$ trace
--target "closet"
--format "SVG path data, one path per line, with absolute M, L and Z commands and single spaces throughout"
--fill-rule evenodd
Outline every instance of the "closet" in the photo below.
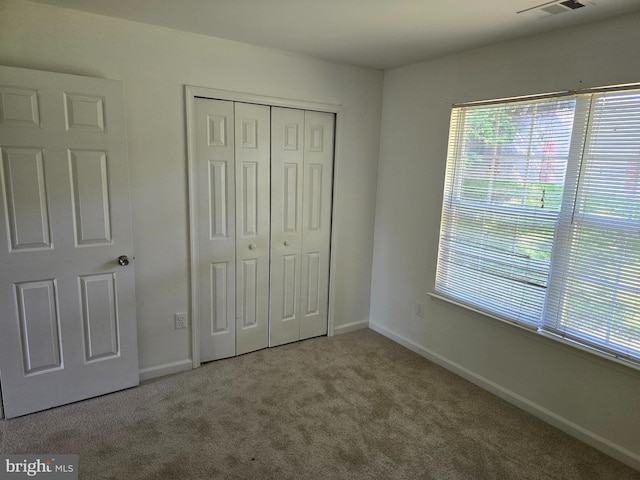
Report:
M 195 102 L 195 157 L 197 225 L 198 314 L 200 327 L 200 358 L 202 362 L 238 355 L 327 333 L 332 181 L 335 114 L 221 100 L 197 98 Z

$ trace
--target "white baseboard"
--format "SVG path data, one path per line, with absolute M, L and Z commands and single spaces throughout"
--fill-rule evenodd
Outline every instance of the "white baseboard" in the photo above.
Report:
M 576 438 L 635 469 L 640 470 L 640 455 L 633 452 L 527 399 L 505 388 L 430 350 L 425 348 L 403 336 L 395 333 L 382 326 L 369 321 L 369 328 L 402 345 L 420 355 L 499 397 Z
M 148 380 L 154 378 L 193 369 L 193 363 L 191 359 L 186 359 L 180 361 L 168 363 L 139 370 L 139 377 L 140 381 Z
M 364 321 L 354 322 L 334 327 L 333 335 L 338 335 L 366 328 L 369 326 L 369 322 L 365 319 Z

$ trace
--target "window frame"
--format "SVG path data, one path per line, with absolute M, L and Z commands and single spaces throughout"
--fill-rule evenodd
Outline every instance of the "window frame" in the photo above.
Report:
M 640 84 L 630 84 L 613 87 L 605 87 L 578 91 L 529 96 L 453 105 L 451 115 L 441 220 L 434 290 L 429 295 L 478 313 L 516 326 L 632 368 L 640 370 L 640 349 L 629 347 L 627 351 L 632 352 L 628 356 L 610 349 L 595 337 L 586 334 L 577 335 L 551 328 L 547 316 L 550 296 L 549 292 L 566 279 L 561 269 L 566 266 L 559 259 L 558 245 L 564 241 L 558 239 L 572 231 L 580 184 L 580 172 L 583 167 L 585 149 L 592 133 L 590 128 L 597 98 L 614 93 L 627 91 L 640 93 Z M 494 106 L 498 107 L 517 102 L 536 102 L 542 100 L 570 96 L 576 100 L 575 109 L 561 204 L 558 211 L 529 212 L 527 208 L 518 207 L 492 206 L 463 199 L 460 185 L 465 178 L 459 174 L 464 146 L 465 124 L 467 107 L 481 106 L 485 107 Z M 469 304 L 462 300 L 441 291 L 438 284 L 441 276 L 441 258 L 445 235 L 455 235 L 455 231 L 447 232 L 445 228 L 445 216 L 464 215 L 476 210 L 523 216 L 529 214 L 537 218 L 555 219 L 551 256 L 548 267 L 548 276 L 541 315 L 537 322 L 530 324 L 485 308 L 481 305 Z M 597 215 L 582 213 L 581 225 L 617 225 L 624 230 L 637 229 L 632 220 L 607 218 L 599 219 Z M 586 112 L 586 118 L 577 118 Z M 491 302 L 485 297 L 486 303 Z

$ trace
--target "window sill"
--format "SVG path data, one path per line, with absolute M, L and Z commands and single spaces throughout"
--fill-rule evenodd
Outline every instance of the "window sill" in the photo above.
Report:
M 626 373 L 637 378 L 640 373 L 640 365 L 594 349 L 565 338 L 543 331 L 535 327 L 529 327 L 466 305 L 462 303 L 437 293 L 433 292 L 427 292 L 427 294 L 434 299 L 444 302 L 474 313 L 478 314 L 483 317 L 497 321 L 504 325 L 508 325 L 516 328 L 529 334 L 535 334 L 537 339 L 551 340 L 554 344 L 565 347 L 570 347 L 571 351 L 565 348 L 562 349 L 573 354 L 579 354 L 589 360 L 608 367 L 614 367 L 623 373 Z

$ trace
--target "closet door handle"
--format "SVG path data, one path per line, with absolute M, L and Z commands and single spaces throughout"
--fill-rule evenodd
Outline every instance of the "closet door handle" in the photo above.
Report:
M 284 246 L 289 246 L 290 244 L 291 243 L 287 240 L 284 241 Z
M 253 250 L 257 248 L 255 244 L 249 244 L 249 247 L 247 247 L 251 250 Z

